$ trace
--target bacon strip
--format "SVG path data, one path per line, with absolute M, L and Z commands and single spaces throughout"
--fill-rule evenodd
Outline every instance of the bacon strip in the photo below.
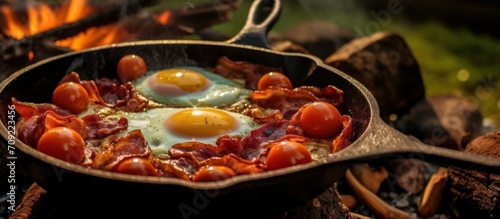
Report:
M 216 166 L 225 166 L 232 169 L 236 174 L 246 174 L 259 173 L 264 171 L 264 165 L 260 159 L 255 159 L 251 161 L 246 160 L 233 154 L 229 154 L 222 157 L 213 157 L 206 160 L 201 163 L 204 167 L 205 165 Z
M 250 97 L 251 101 L 261 107 L 268 108 L 272 108 L 280 110 L 284 117 L 282 118 L 289 119 L 305 104 L 310 102 L 319 101 L 319 98 L 309 91 L 302 89 L 293 90 L 282 88 L 277 88 L 271 87 L 264 90 L 259 90 L 252 92 Z
M 242 139 L 241 143 L 244 150 L 238 155 L 244 159 L 251 160 L 259 156 L 263 149 L 259 147 L 262 143 L 271 141 L 279 139 L 286 135 L 286 130 L 289 124 L 289 120 L 280 120 L 278 121 L 272 122 L 265 124 L 258 128 L 250 132 L 249 135 Z
M 155 166 L 162 177 L 171 177 L 178 178 L 186 180 L 191 180 L 192 176 L 198 168 L 198 166 L 194 164 L 189 160 L 184 158 L 164 160 L 161 160 L 157 158 L 151 157 L 150 162 Z
M 219 151 L 217 146 L 200 142 L 193 141 L 184 142 L 180 143 L 174 145 L 169 148 L 168 153 L 171 158 L 190 157 L 194 160 L 198 162 L 215 156 L 219 156 Z
M 283 72 L 282 68 L 273 68 L 262 65 L 253 64 L 249 62 L 245 61 L 233 61 L 224 56 L 220 58 L 219 57 L 216 67 L 214 68 L 214 72 L 226 78 L 231 79 L 245 79 L 245 88 L 252 90 L 256 90 L 258 82 L 262 75 L 269 72 Z
M 11 99 L 12 103 L 15 107 L 16 112 L 22 117 L 22 118 L 27 119 L 31 118 L 32 116 L 36 116 L 44 113 L 48 111 L 52 111 L 59 115 L 64 116 L 72 115 L 72 113 L 68 110 L 60 108 L 57 106 L 53 104 L 49 103 L 34 103 L 18 101 L 16 98 L 12 97 Z
M 61 79 L 60 84 L 66 82 L 72 82 L 81 84 L 86 90 L 89 95 L 90 101 L 99 103 L 105 106 L 115 108 L 121 108 L 126 111 L 130 112 L 134 112 L 141 111 L 147 106 L 147 100 L 140 97 L 137 93 L 134 86 L 129 82 L 122 84 L 117 79 L 100 78 L 94 81 L 92 80 L 81 80 L 77 72 L 72 72 Z
M 33 116 L 24 122 L 18 129 L 18 138 L 23 142 L 31 147 L 36 148 L 38 141 L 41 136 L 45 131 L 55 127 L 67 127 L 72 129 L 76 131 L 85 139 L 87 136 L 88 130 L 83 121 L 74 115 L 62 116 L 54 112 L 49 110 L 39 115 Z
M 353 121 L 351 117 L 343 114 L 342 119 L 343 128 L 340 134 L 332 141 L 331 148 L 331 153 L 334 153 L 339 151 L 343 149 L 352 143 L 353 131 Z
M 151 152 L 151 148 L 150 148 L 141 131 L 137 129 L 132 131 L 128 133 L 123 137 L 119 137 L 115 136 L 109 139 L 105 139 L 101 144 L 102 152 L 96 155 L 91 166 L 93 168 L 101 169 L 111 171 L 122 159 L 133 157 L 137 157 L 148 158 Z
M 127 129 L 128 127 L 128 120 L 125 118 L 121 118 L 117 120 L 103 120 L 99 115 L 95 114 L 91 114 L 82 118 L 86 125 L 88 129 L 88 139 L 100 139 Z
M 319 100 L 327 102 L 335 106 L 340 106 L 343 102 L 343 98 L 344 92 L 336 87 L 331 85 L 328 85 L 327 87 L 321 88 L 313 86 L 301 86 L 293 90 L 305 90 L 310 92 L 314 95 L 319 98 Z

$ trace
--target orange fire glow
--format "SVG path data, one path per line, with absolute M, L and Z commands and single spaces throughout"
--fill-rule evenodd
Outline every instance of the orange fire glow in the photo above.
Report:
M 52 7 L 43 3 L 39 3 L 30 5 L 26 7 L 27 21 L 23 22 L 16 17 L 15 13 L 10 7 L 6 6 L 0 7 L 0 12 L 5 18 L 3 32 L 15 39 L 21 39 L 53 28 L 65 24 L 77 21 L 87 16 L 96 11 L 96 9 L 89 5 L 86 0 L 70 0 L 56 7 Z M 63 40 L 55 41 L 56 45 L 69 48 L 73 50 L 79 50 L 97 46 L 106 45 L 125 41 L 132 36 L 118 23 L 112 24 L 90 28 L 72 37 Z M 168 16 L 164 15 L 157 19 L 167 24 Z

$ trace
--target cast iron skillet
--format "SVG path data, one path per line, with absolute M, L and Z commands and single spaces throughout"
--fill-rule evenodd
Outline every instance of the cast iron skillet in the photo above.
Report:
M 325 64 L 319 59 L 312 56 L 271 51 L 266 39 L 267 32 L 277 20 L 281 11 L 280 1 L 255 0 L 251 8 L 248 20 L 241 32 L 231 40 L 224 42 L 173 40 L 146 41 L 118 44 L 70 53 L 47 59 L 17 71 L 0 84 L 1 112 L 1 132 L 3 143 L 8 145 L 9 105 L 11 97 L 30 102 L 50 102 L 52 92 L 61 78 L 70 71 L 77 71 L 84 81 L 101 77 L 115 77 L 117 61 L 124 55 L 134 53 L 144 57 L 150 70 L 165 68 L 178 65 L 194 65 L 213 68 L 218 57 L 227 56 L 233 60 L 243 60 L 258 64 L 282 68 L 295 85 L 336 86 L 345 92 L 344 103 L 339 109 L 341 113 L 350 115 L 354 120 L 355 141 L 346 149 L 329 157 L 312 163 L 259 174 L 244 175 L 218 182 L 198 183 L 177 179 L 126 175 L 86 168 L 61 161 L 43 154 L 17 140 L 14 145 L 18 164 L 24 168 L 37 183 L 47 190 L 54 207 L 53 217 L 92 217 L 109 215 L 114 217 L 141 214 L 143 218 L 157 216 L 164 218 L 192 218 L 196 216 L 243 217 L 257 216 L 261 218 L 266 216 L 273 217 L 282 210 L 312 199 L 324 191 L 343 176 L 350 163 L 384 157 L 411 157 L 447 166 L 452 165 L 496 172 L 500 167 L 500 160 L 426 145 L 391 128 L 380 119 L 378 106 L 374 98 L 364 86 L 346 74 Z

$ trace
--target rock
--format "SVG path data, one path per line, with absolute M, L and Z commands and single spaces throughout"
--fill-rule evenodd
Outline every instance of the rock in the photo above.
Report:
M 417 102 L 425 97 L 425 90 L 421 74 L 419 65 L 416 60 L 406 42 L 400 35 L 389 32 L 380 32 L 367 37 L 356 39 L 344 45 L 334 53 L 325 59 L 325 63 L 338 69 L 353 77 L 364 85 L 373 94 L 379 105 L 381 113 L 381 117 L 387 122 L 391 114 L 399 115 L 405 112 Z
M 406 134 L 414 136 L 426 144 L 459 150 L 462 150 L 464 145 L 469 141 L 481 135 L 483 131 L 482 128 L 482 115 L 478 107 L 463 97 L 452 95 L 436 95 L 420 101 L 394 123 L 395 128 Z

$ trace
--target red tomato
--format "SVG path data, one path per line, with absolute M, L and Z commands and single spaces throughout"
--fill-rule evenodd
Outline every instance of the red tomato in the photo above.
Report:
M 193 181 L 204 182 L 223 180 L 232 177 L 236 175 L 234 171 L 230 168 L 223 166 L 202 166 L 198 171 L 193 178 Z
M 267 170 L 273 170 L 287 167 L 295 165 L 308 163 L 312 161 L 311 155 L 307 148 L 301 143 L 287 140 L 277 142 L 270 145 L 270 149 L 266 159 Z
M 332 138 L 339 134 L 342 128 L 342 122 L 341 115 L 335 106 L 325 102 L 313 102 L 305 107 L 300 117 L 300 122 L 303 129 L 306 134 L 311 137 L 316 138 Z
M 157 170 L 148 160 L 143 158 L 133 157 L 134 158 L 129 158 L 121 161 L 114 169 L 114 172 L 129 174 L 135 175 L 152 176 L 159 176 Z
M 261 77 L 258 82 L 257 89 L 259 90 L 263 90 L 271 86 L 283 88 L 292 89 L 292 84 L 288 77 L 285 75 L 281 73 L 275 72 L 269 72 Z
M 147 67 L 145 62 L 143 58 L 137 55 L 133 54 L 129 54 L 122 57 L 119 61 L 117 65 L 117 72 L 118 76 L 122 82 L 125 82 L 134 80 L 146 74 L 147 70 Z
M 57 127 L 50 129 L 43 134 L 38 141 L 37 146 L 37 150 L 41 152 L 56 158 L 72 163 L 78 164 L 82 162 L 84 158 L 85 148 L 85 143 L 83 139 L 79 133 L 72 129 L 65 127 Z
M 67 82 L 57 86 L 53 92 L 52 99 L 52 103 L 62 108 L 69 110 L 71 113 L 76 114 L 80 113 L 87 109 L 89 100 L 89 96 L 85 88 L 80 84 L 72 82 Z

